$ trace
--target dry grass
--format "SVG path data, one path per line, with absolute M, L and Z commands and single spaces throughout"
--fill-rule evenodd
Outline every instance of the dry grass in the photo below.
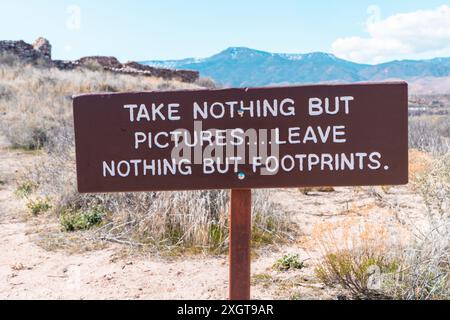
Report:
M 72 131 L 61 128 L 46 147 L 47 153 L 43 158 L 41 163 L 30 169 L 22 185 L 38 185 L 37 195 L 51 199 L 54 212 L 59 215 L 68 211 L 79 212 L 80 217 L 93 208 L 99 208 L 108 213 L 103 226 L 91 235 L 100 240 L 105 240 L 137 246 L 148 246 L 165 250 L 185 250 L 223 252 L 228 246 L 228 205 L 229 195 L 227 191 L 162 192 L 82 195 L 76 191 L 76 174 Z M 285 235 L 293 229 L 288 216 L 273 205 L 268 198 L 270 191 L 253 191 L 253 244 L 258 245 L 270 244 L 275 241 L 286 241 L 289 237 Z
M 409 229 L 400 225 L 388 230 L 383 225 L 375 223 L 362 223 L 352 219 L 346 218 L 339 222 L 318 224 L 312 234 L 312 246 L 319 249 L 321 258 L 317 261 L 316 277 L 327 286 L 339 286 L 350 292 L 356 298 L 433 299 L 449 299 L 450 293 L 450 153 L 434 159 L 418 151 L 412 151 L 414 156 L 411 165 L 414 177 L 413 186 L 416 191 L 421 194 L 426 207 L 423 222 L 406 224 L 413 227 Z
M 324 223 L 316 225 L 312 234 L 312 245 L 320 251 L 321 258 L 317 263 L 315 272 L 317 278 L 327 286 L 340 286 L 356 298 L 387 298 L 379 279 L 388 277 L 398 271 L 401 261 L 397 256 L 408 237 L 406 234 L 394 234 L 380 224 L 361 222 L 356 219 L 348 218 L 343 221 L 331 223 Z
M 194 84 L 138 76 L 122 75 L 99 71 L 94 68 L 90 70 L 62 71 L 54 69 L 32 67 L 11 62 L 0 66 L 0 111 L 2 115 L 0 126 L 1 133 L 7 137 L 14 147 L 30 149 L 43 148 L 45 152 L 41 162 L 29 170 L 20 183 L 18 193 L 26 192 L 30 199 L 48 199 L 52 211 L 60 217 L 64 229 L 71 230 L 94 228 L 90 233 L 91 238 L 101 241 L 112 241 L 134 246 L 164 249 L 193 249 L 200 251 L 222 252 L 228 245 L 228 197 L 228 191 L 161 192 L 114 194 L 80 195 L 76 190 L 76 178 L 72 116 L 72 95 L 81 93 L 153 90 L 167 90 L 187 88 L 198 88 L 199 84 L 212 86 L 211 81 L 207 80 Z M 253 239 L 255 244 L 262 245 L 286 238 L 284 233 L 292 228 L 288 217 L 282 212 L 278 211 L 268 199 L 268 191 L 255 191 L 253 198 Z M 90 223 L 93 211 L 102 213 L 95 216 L 95 223 Z
M 33 66 L 10 62 L 12 63 L 0 63 L 0 111 L 1 117 L 0 132 L 7 137 L 14 147 L 32 149 L 40 148 L 48 143 L 55 130 L 66 127 L 72 128 L 72 96 L 76 94 L 98 92 L 137 91 L 150 90 L 171 90 L 183 88 L 198 88 L 197 85 L 174 81 L 169 81 L 157 78 L 116 74 L 110 72 L 87 70 L 61 71 L 57 69 L 39 68 Z
M 409 121 L 409 148 L 416 149 L 436 155 L 442 155 L 446 153 L 450 150 L 450 115 L 434 116 L 426 116 L 411 117 Z
M 409 149 L 409 177 L 410 181 L 414 183 L 418 177 L 422 176 L 428 172 L 432 167 L 433 161 L 433 157 L 429 154 L 425 152 L 414 149 Z
M 402 280 L 401 286 L 397 288 L 396 294 L 405 299 L 450 299 L 450 293 L 450 152 L 432 162 L 430 170 L 418 176 L 415 184 L 417 189 L 421 194 L 427 207 L 426 216 L 426 222 L 424 226 L 413 230 L 416 236 L 416 241 L 405 253 L 405 257 L 407 268 Z

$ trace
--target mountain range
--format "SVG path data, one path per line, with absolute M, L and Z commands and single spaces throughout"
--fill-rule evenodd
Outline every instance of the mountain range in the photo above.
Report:
M 414 80 L 426 78 L 442 78 L 450 76 L 450 58 L 438 58 L 427 60 L 407 60 L 395 61 L 374 65 L 356 63 L 341 59 L 331 54 L 320 52 L 304 54 L 287 54 L 273 53 L 242 47 L 232 47 L 210 57 L 200 59 L 192 58 L 177 60 L 159 60 L 141 61 L 142 64 L 159 67 L 200 71 L 201 76 L 211 78 L 217 83 L 223 86 L 237 87 L 315 83 L 344 82 L 378 81 L 393 79 Z

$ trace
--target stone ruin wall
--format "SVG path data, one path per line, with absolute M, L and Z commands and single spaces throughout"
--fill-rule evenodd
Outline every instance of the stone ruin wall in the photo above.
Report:
M 11 54 L 16 56 L 20 59 L 26 62 L 36 62 L 39 60 L 47 61 L 51 61 L 51 46 L 49 42 L 43 38 L 38 38 L 34 44 L 29 44 L 23 41 L 0 41 L 0 54 Z
M 37 63 L 46 64 L 50 67 L 55 67 L 61 70 L 72 70 L 78 68 L 88 67 L 94 65 L 98 66 L 108 71 L 122 74 L 139 75 L 163 78 L 167 80 L 177 79 L 184 82 L 193 83 L 199 79 L 199 73 L 195 71 L 166 69 L 162 68 L 157 68 L 140 64 L 136 62 L 128 62 L 123 64 L 114 57 L 97 56 L 85 57 L 75 61 L 52 60 L 51 53 L 52 46 L 47 39 L 39 38 L 33 44 L 29 44 L 23 41 L 0 41 L 0 54 L 10 54 L 18 57 L 19 59 L 28 63 Z

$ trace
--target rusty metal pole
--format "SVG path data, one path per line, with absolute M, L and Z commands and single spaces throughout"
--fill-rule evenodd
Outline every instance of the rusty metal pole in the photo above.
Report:
M 231 192 L 230 217 L 229 250 L 230 267 L 229 268 L 229 300 L 250 300 L 250 253 L 251 231 L 251 189 L 233 189 Z

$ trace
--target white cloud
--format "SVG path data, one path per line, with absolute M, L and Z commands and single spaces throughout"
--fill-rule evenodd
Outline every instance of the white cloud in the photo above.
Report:
M 390 16 L 385 19 L 381 19 L 380 9 L 376 6 L 370 6 L 367 11 L 370 15 L 366 23 L 366 30 L 369 34 L 368 38 L 358 37 L 354 37 L 338 38 L 332 45 L 332 50 L 335 55 L 339 57 L 357 62 L 366 63 L 378 63 L 396 59 L 432 57 L 446 55 L 450 55 L 450 7 L 447 5 L 443 5 L 433 10 L 422 10 L 406 13 L 402 13 Z

